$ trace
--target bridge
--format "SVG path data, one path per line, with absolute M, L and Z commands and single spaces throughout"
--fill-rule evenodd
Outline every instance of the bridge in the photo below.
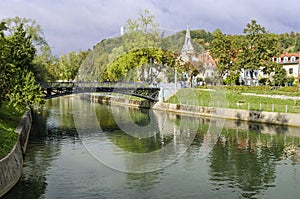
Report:
M 44 82 L 39 84 L 46 99 L 58 97 L 72 94 L 87 93 L 93 93 L 100 92 L 111 93 L 111 92 L 129 95 L 138 97 L 146 99 L 153 102 L 158 101 L 158 99 L 160 88 L 143 83 L 134 83 L 130 82 L 128 83 L 120 82 L 116 83 L 106 82 Z

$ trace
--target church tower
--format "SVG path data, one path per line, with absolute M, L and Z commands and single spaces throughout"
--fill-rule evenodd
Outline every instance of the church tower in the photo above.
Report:
M 184 44 L 181 52 L 184 53 L 190 54 L 194 54 L 195 52 L 193 47 L 191 43 L 190 28 L 188 24 L 185 37 L 185 42 Z
M 191 42 L 190 29 L 189 24 L 187 27 L 185 38 L 185 42 L 181 51 L 181 57 L 184 62 L 193 61 L 194 61 L 198 62 L 199 60 L 195 55 L 196 53 L 193 47 Z

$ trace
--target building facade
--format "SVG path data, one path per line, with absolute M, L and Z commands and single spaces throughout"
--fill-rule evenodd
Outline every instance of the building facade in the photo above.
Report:
M 296 53 L 290 53 L 284 52 L 278 57 L 276 57 L 272 58 L 273 61 L 281 65 L 286 70 L 287 74 L 289 77 L 293 77 L 297 79 L 299 79 L 300 77 L 299 71 L 300 59 L 300 52 Z

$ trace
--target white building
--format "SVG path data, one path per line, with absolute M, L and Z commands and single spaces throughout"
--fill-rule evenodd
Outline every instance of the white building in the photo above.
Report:
M 273 58 L 272 59 L 273 61 L 278 63 L 279 64 L 283 66 L 283 67 L 286 71 L 288 76 L 292 76 L 296 79 L 299 79 L 300 77 L 299 70 L 300 58 L 299 60 L 300 54 L 300 52 L 296 53 L 289 53 L 283 52 L 279 57 Z

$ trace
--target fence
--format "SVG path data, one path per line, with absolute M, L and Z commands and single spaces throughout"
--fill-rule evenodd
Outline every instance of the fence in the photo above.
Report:
M 177 102 L 173 101 L 174 102 L 170 101 L 170 103 L 176 103 L 183 104 L 200 106 L 211 107 L 231 108 L 234 109 L 251 110 L 262 111 L 273 112 L 292 113 L 300 113 L 300 106 L 285 104 L 273 104 L 257 103 L 253 103 L 247 102 L 243 100 L 238 100 L 237 102 L 219 101 L 216 100 L 212 101 L 202 100 L 188 99 L 184 99 L 182 100 L 178 100 Z

